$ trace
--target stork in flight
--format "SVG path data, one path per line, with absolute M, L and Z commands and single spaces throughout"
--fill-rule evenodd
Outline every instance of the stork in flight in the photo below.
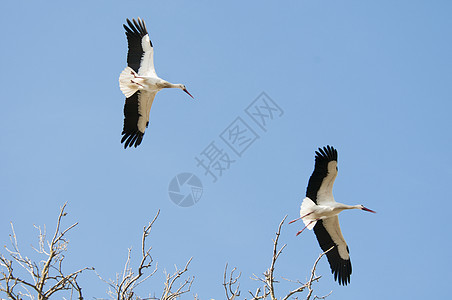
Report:
M 306 226 L 296 234 L 297 236 L 307 228 L 311 230 L 313 229 L 322 250 L 326 251 L 333 247 L 335 247 L 326 254 L 335 280 L 341 285 L 347 285 L 350 281 L 350 276 L 352 272 L 352 268 L 349 255 L 349 249 L 341 232 L 339 224 L 338 215 L 341 211 L 349 209 L 358 209 L 374 213 L 376 212 L 361 205 L 346 205 L 335 201 L 332 192 L 334 181 L 337 175 L 337 150 L 328 145 L 322 149 L 320 147 L 316 153 L 314 170 L 309 180 L 307 188 L 306 195 L 300 208 L 300 218 L 294 220 L 289 223 L 302 219 Z
M 184 84 L 172 84 L 158 77 L 155 71 L 153 59 L 154 53 L 153 46 L 148 34 L 144 21 L 139 18 L 131 21 L 126 19 L 128 26 L 124 24 L 128 43 L 127 67 L 120 73 L 119 82 L 120 88 L 126 98 L 124 109 L 124 122 L 121 143 L 125 142 L 124 148 L 135 146 L 136 147 L 141 144 L 145 130 L 148 127 L 150 111 L 155 95 L 164 88 L 179 88 L 193 98 L 186 88 Z

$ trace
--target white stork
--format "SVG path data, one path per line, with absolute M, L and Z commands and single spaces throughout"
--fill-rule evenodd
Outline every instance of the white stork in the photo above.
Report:
M 313 228 L 320 246 L 323 251 L 328 251 L 331 247 L 335 247 L 326 254 L 335 280 L 342 285 L 347 285 L 350 281 L 350 276 L 352 272 L 352 268 L 349 255 L 349 250 L 341 231 L 339 224 L 338 215 L 341 211 L 348 209 L 358 209 L 374 213 L 376 212 L 361 205 L 346 205 L 335 201 L 332 192 L 334 181 L 337 175 L 337 150 L 329 145 L 316 151 L 315 164 L 314 170 L 309 180 L 307 188 L 306 195 L 300 208 L 300 218 L 294 220 L 289 223 L 302 219 L 306 226 L 296 234 L 298 235 L 306 228 L 311 230 Z
M 128 19 L 126 20 L 128 25 L 123 25 L 125 29 L 128 42 L 127 66 L 120 75 L 119 80 L 120 89 L 126 97 L 124 109 L 124 122 L 121 143 L 125 142 L 124 148 L 135 146 L 136 147 L 141 144 L 145 130 L 148 127 L 150 111 L 153 101 L 157 92 L 164 88 L 177 88 L 181 89 L 193 98 L 186 88 L 183 84 L 172 84 L 158 77 L 155 71 L 153 59 L 154 53 L 153 46 L 148 34 L 144 21 L 139 18 L 137 20 L 133 19 L 133 23 Z

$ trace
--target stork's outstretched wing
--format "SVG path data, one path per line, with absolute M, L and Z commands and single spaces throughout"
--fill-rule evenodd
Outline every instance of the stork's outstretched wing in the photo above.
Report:
M 121 143 L 125 143 L 124 148 L 135 146 L 136 147 L 141 144 L 145 131 L 149 123 L 150 110 L 154 99 L 157 92 L 138 91 L 130 97 L 126 99 L 126 102 L 124 108 L 124 123 L 122 135 Z
M 317 221 L 314 229 L 317 239 L 322 250 L 326 251 L 334 246 L 334 248 L 326 254 L 330 265 L 331 270 L 334 275 L 334 279 L 341 285 L 347 285 L 350 281 L 350 276 L 352 272 L 352 268 L 349 254 L 349 250 L 341 231 L 337 215 L 329 218 Z
M 329 202 L 335 201 L 332 194 L 333 185 L 337 174 L 337 150 L 329 145 L 323 148 L 319 148 L 316 152 L 315 163 L 315 167 L 313 172 L 309 180 L 306 193 L 306 196 L 319 205 Z
M 151 76 L 157 77 L 154 66 L 153 58 L 154 54 L 153 46 L 148 34 L 144 21 L 139 18 L 137 20 L 133 19 L 132 22 L 128 19 L 126 20 L 128 25 L 123 25 L 126 32 L 128 43 L 128 49 L 127 62 L 128 66 L 132 68 L 138 75 L 143 76 Z

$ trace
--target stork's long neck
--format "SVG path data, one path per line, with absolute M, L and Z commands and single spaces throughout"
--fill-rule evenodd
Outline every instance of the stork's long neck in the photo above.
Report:
M 362 208 L 358 205 L 348 205 L 341 203 L 337 203 L 336 208 L 338 210 L 343 211 L 341 210 L 354 209 L 360 209 Z
M 179 84 L 173 84 L 169 82 L 166 82 L 166 81 L 162 83 L 162 87 L 165 88 L 181 88 L 181 85 Z

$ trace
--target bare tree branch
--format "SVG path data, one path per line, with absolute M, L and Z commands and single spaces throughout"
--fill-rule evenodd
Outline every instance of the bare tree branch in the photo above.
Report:
M 314 296 L 313 300 L 320 299 L 325 299 L 332 294 L 333 291 L 330 291 L 327 295 L 321 296 Z
M 46 240 L 46 228 L 34 227 L 39 231 L 37 248 L 33 248 L 38 254 L 46 258 L 36 262 L 32 259 L 23 255 L 19 248 L 18 240 L 12 223 L 10 236 L 11 248 L 4 247 L 12 259 L 0 254 L 0 292 L 4 292 L 10 299 L 17 300 L 27 298 L 31 299 L 46 300 L 58 292 L 67 292 L 71 298 L 83 299 L 82 290 L 77 281 L 78 276 L 85 270 L 94 270 L 94 268 L 83 268 L 68 274 L 63 273 L 64 252 L 68 250 L 68 242 L 65 235 L 79 223 L 75 223 L 64 229 L 60 229 L 62 219 L 65 215 L 66 202 L 60 209 L 56 229 L 50 241 Z M 136 288 L 156 273 L 157 269 L 157 263 L 152 271 L 147 270 L 152 267 L 153 259 L 150 253 L 152 246 L 146 246 L 146 242 L 150 235 L 153 226 L 159 215 L 159 211 L 150 223 L 144 227 L 141 239 L 141 260 L 135 271 L 131 264 L 132 247 L 128 249 L 127 257 L 122 274 L 116 274 L 116 281 L 106 281 L 98 274 L 99 278 L 108 284 L 109 288 L 107 293 L 112 299 L 123 300 L 141 299 L 173 300 L 190 291 L 195 278 L 191 275 L 184 280 L 180 278 L 186 273 L 193 258 L 189 259 L 183 269 L 175 268 L 174 273 L 170 274 L 165 271 L 165 278 L 163 290 L 161 297 L 150 296 L 143 298 L 137 295 Z M 319 255 L 312 268 L 307 283 L 289 280 L 298 286 L 283 296 L 278 298 L 275 288 L 275 276 L 276 264 L 278 259 L 287 245 L 278 246 L 282 228 L 287 216 L 285 216 L 279 224 L 273 243 L 272 256 L 270 266 L 263 274 L 263 278 L 253 274 L 253 280 L 259 281 L 262 285 L 253 292 L 247 291 L 253 300 L 267 299 L 276 300 L 287 300 L 299 293 L 307 291 L 306 300 L 326 299 L 332 292 L 324 296 L 313 296 L 312 284 L 322 277 L 315 274 L 317 264 L 324 255 L 330 251 L 333 247 Z M 240 275 L 234 267 L 228 275 L 228 264 L 226 264 L 223 279 L 223 285 L 227 300 L 234 300 L 240 297 Z M 29 280 L 15 275 L 14 265 L 19 265 L 30 276 Z M 194 299 L 198 299 L 198 295 L 194 295 Z
M 316 260 L 311 270 L 311 274 L 309 279 L 308 282 L 301 286 L 289 292 L 282 300 L 286 300 L 294 294 L 303 292 L 307 287 L 309 291 L 306 300 L 309 300 L 311 296 L 313 291 L 312 288 L 312 284 L 314 281 L 318 281 L 321 277 L 322 276 L 316 276 L 315 273 L 316 268 L 318 263 L 323 256 L 327 253 L 334 248 L 334 246 L 319 255 L 319 256 Z M 326 296 L 323 297 L 325 298 L 330 295 L 329 294 Z
M 141 260 L 135 274 L 131 266 L 131 248 L 128 249 L 127 257 L 121 277 L 117 273 L 115 281 L 105 281 L 100 275 L 96 273 L 101 280 L 108 284 L 110 288 L 108 292 L 107 292 L 111 299 L 123 300 L 138 299 L 159 299 L 158 297 L 151 297 L 143 298 L 137 295 L 136 288 L 156 273 L 157 269 L 157 264 L 152 272 L 150 272 L 146 275 L 147 269 L 151 268 L 153 261 L 150 253 L 152 246 L 146 247 L 146 241 L 150 234 L 153 226 L 159 215 L 160 211 L 159 210 L 153 220 L 143 228 L 143 232 L 141 240 Z M 172 275 L 166 274 L 163 293 L 160 299 L 164 300 L 174 299 L 185 293 L 189 292 L 194 279 L 195 278 L 189 278 L 182 282 L 178 288 L 173 292 L 173 288 L 176 282 L 184 273 L 188 271 L 188 267 L 192 259 L 191 257 L 183 270 L 176 269 L 176 270 Z
M 161 300 L 169 300 L 174 299 L 180 296 L 185 293 L 189 292 L 192 284 L 194 280 L 194 277 L 190 277 L 180 284 L 179 288 L 173 293 L 172 290 L 174 284 L 179 277 L 188 271 L 188 267 L 192 259 L 192 256 L 186 264 L 185 269 L 181 270 L 176 267 L 175 271 L 172 275 L 166 274 L 166 278 L 164 290 L 162 295 Z
M 78 299 L 83 299 L 82 292 L 77 280 L 78 275 L 86 270 L 93 270 L 93 268 L 83 268 L 71 273 L 67 275 L 63 273 L 62 267 L 65 256 L 63 254 L 68 248 L 68 240 L 65 239 L 65 234 L 75 227 L 78 223 L 73 224 L 62 231 L 60 231 L 62 217 L 66 215 L 64 211 L 67 204 L 66 202 L 60 209 L 60 211 L 55 232 L 51 241 L 46 241 L 46 230 L 36 226 L 34 227 L 39 231 L 38 238 L 38 248 L 31 247 L 40 255 L 42 255 L 46 258 L 36 263 L 26 256 L 24 257 L 19 249 L 17 238 L 12 222 L 11 224 L 12 234 L 10 235 L 11 249 L 5 247 L 5 249 L 11 257 L 11 259 L 6 258 L 2 253 L 0 256 L 0 292 L 5 292 L 8 297 L 12 299 L 23 299 L 23 297 L 27 297 L 31 299 L 46 300 L 58 292 L 69 291 L 71 298 L 75 291 L 78 295 Z M 31 280 L 27 280 L 15 275 L 13 266 L 16 263 L 31 276 Z
M 287 217 L 287 214 L 280 223 L 278 227 L 278 231 L 276 233 L 276 237 L 274 241 L 273 239 L 274 244 L 273 249 L 273 253 L 271 265 L 269 269 L 264 273 L 266 283 L 268 288 L 270 292 L 271 299 L 273 300 L 277 300 L 275 296 L 274 281 L 274 271 L 276 262 L 283 249 L 286 247 L 286 244 L 283 245 L 280 250 L 277 250 L 278 243 L 282 226 L 284 222 Z
M 142 256 L 140 264 L 137 269 L 137 274 L 134 273 L 131 266 L 131 248 L 129 248 L 121 280 L 118 273 L 116 276 L 116 281 L 111 281 L 109 282 L 103 279 L 100 275 L 96 273 L 100 279 L 108 284 L 113 290 L 109 290 L 108 293 L 112 299 L 122 300 L 135 298 L 140 299 L 135 293 L 136 287 L 154 275 L 157 270 L 157 264 L 154 270 L 143 278 L 145 270 L 151 267 L 153 260 L 150 254 L 152 247 L 146 248 L 146 239 L 150 233 L 153 225 L 159 215 L 160 211 L 159 210 L 153 220 L 143 228 L 141 251 Z
M 255 292 L 248 291 L 253 300 L 264 299 L 270 298 L 272 300 L 277 300 L 277 297 L 274 283 L 277 283 L 274 276 L 277 260 L 286 246 L 285 243 L 278 251 L 278 243 L 282 227 L 287 216 L 287 214 L 280 223 L 277 230 L 275 239 L 273 241 L 273 247 L 271 264 L 269 269 L 263 273 L 264 277 L 258 277 L 254 273 L 252 279 L 260 282 L 263 284 L 262 288 L 258 288 Z M 309 280 L 305 283 L 298 281 L 287 280 L 297 284 L 298 287 L 288 292 L 285 296 L 279 299 L 286 300 L 298 293 L 308 290 L 308 295 L 306 296 L 306 300 L 310 300 L 313 292 L 312 283 L 317 281 L 322 277 L 314 275 L 318 263 L 322 257 L 334 247 L 333 247 L 319 255 L 312 268 Z M 223 284 L 225 289 L 226 297 L 229 300 L 233 299 L 240 294 L 239 287 L 240 285 L 238 281 L 240 275 L 233 278 L 233 273 L 236 269 L 234 268 L 231 273 L 229 280 L 227 280 L 227 263 L 226 265 Z M 331 293 L 322 297 L 314 296 L 313 300 L 318 299 L 326 299 Z M 236 286 L 235 290 L 232 289 L 235 284 Z
M 232 300 L 240 296 L 240 292 L 239 290 L 240 284 L 238 283 L 238 279 L 239 279 L 241 275 L 241 271 L 238 276 L 234 276 L 234 272 L 236 271 L 236 267 L 231 271 L 230 276 L 228 281 L 226 281 L 228 264 L 226 264 L 224 275 L 223 285 L 225 290 L 227 300 Z M 235 285 L 237 284 L 236 288 L 234 290 L 234 285 Z M 229 297 L 229 293 L 231 294 Z

